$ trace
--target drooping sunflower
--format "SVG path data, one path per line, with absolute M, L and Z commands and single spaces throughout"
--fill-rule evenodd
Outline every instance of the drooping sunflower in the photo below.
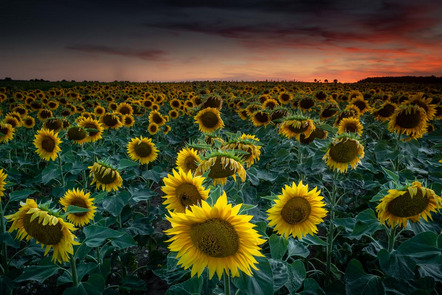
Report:
M 299 139 L 300 143 L 304 144 L 308 144 L 312 143 L 315 139 L 323 139 L 327 138 L 328 134 L 328 131 L 325 130 L 320 128 L 321 127 L 316 127 L 316 129 L 307 137 L 303 134 L 301 134 Z
M 61 119 L 57 118 L 48 118 L 50 119 L 46 119 L 43 123 L 43 128 L 46 129 L 54 131 L 54 132 L 58 132 L 63 129 L 63 122 Z
M 393 115 L 395 110 L 397 106 L 395 104 L 388 101 L 387 101 L 384 103 L 378 108 L 374 110 L 373 111 L 373 116 L 374 114 L 376 120 L 382 121 L 386 121 Z
M 93 177 L 92 184 L 96 183 L 98 189 L 102 189 L 104 191 L 109 191 L 109 192 L 113 190 L 117 191 L 122 185 L 123 181 L 119 173 L 116 168 L 109 164 L 105 163 L 99 161 L 94 163 L 93 166 L 89 166 L 90 171 L 91 175 L 89 176 Z
M 363 130 L 363 126 L 358 119 L 351 117 L 347 118 L 343 118 L 340 123 L 338 129 L 339 127 L 337 134 L 349 133 L 353 133 L 357 134 L 361 137 Z
M 166 217 L 172 227 L 164 232 L 172 237 L 166 242 L 172 243 L 167 247 L 172 251 L 177 252 L 178 264 L 187 269 L 192 266 L 191 276 L 198 274 L 199 278 L 207 266 L 210 280 L 216 272 L 219 280 L 224 273 L 231 273 L 232 277 L 240 276 L 239 270 L 250 276 L 252 275 L 252 268 L 257 270 L 255 257 L 262 257 L 259 246 L 265 242 L 254 228 L 254 224 L 250 223 L 252 215 L 238 215 L 241 204 L 234 206 L 227 204 L 227 197 L 225 191 L 218 199 L 216 203 L 212 208 L 207 202 L 202 201 L 201 207 L 195 205 L 185 213 L 170 213 L 170 217 Z
M 433 190 L 423 187 L 421 183 L 415 180 L 411 185 L 401 189 L 393 189 L 388 191 L 388 195 L 384 196 L 376 209 L 378 213 L 378 217 L 381 223 L 387 222 L 390 227 L 398 225 L 406 228 L 408 220 L 415 222 L 419 222 L 421 217 L 428 222 L 428 218 L 432 219 L 431 212 L 438 212 L 438 210 L 442 208 L 442 201 L 440 196 L 436 195 Z
M 341 173 L 345 173 L 348 169 L 349 164 L 354 170 L 360 162 L 360 161 L 364 156 L 364 148 L 359 142 L 356 138 L 354 138 L 349 134 L 343 133 L 345 134 L 338 135 L 330 144 L 326 154 L 324 155 L 323 160 L 325 160 L 327 165 L 334 170 L 338 169 L 337 170 Z
M 201 205 L 201 202 L 209 197 L 209 189 L 205 190 L 202 184 L 204 180 L 204 177 L 198 176 L 193 177 L 191 171 L 185 172 L 179 168 L 178 172 L 174 169 L 171 174 L 164 178 L 163 179 L 165 186 L 162 187 L 162 191 L 167 195 L 163 196 L 165 199 L 163 203 L 166 207 L 167 210 L 183 213 L 193 205 Z
M 301 98 L 298 103 L 298 107 L 304 112 L 309 110 L 313 108 L 315 106 L 316 102 L 314 98 L 309 96 L 307 96 L 302 98 Z
M 432 103 L 432 99 L 430 98 L 424 98 L 424 93 L 417 93 L 409 98 L 405 103 L 406 104 L 412 105 L 416 105 L 424 109 L 426 114 L 427 120 L 429 121 L 434 119 L 436 114 L 436 105 Z
M 71 140 L 75 143 L 80 145 L 86 142 L 88 138 L 88 134 L 84 127 L 74 126 L 68 129 L 66 134 L 67 138 Z
M 68 213 L 67 218 L 72 223 L 76 226 L 80 226 L 81 227 L 87 225 L 93 218 L 96 212 L 96 208 L 93 204 L 94 199 L 90 197 L 90 193 L 86 193 L 82 190 L 77 189 L 73 189 L 67 191 L 63 197 L 59 201 L 62 206 L 64 206 L 63 209 L 66 213 L 68 206 L 72 205 L 90 210 L 87 212 L 72 213 Z
M 337 103 L 332 102 L 334 103 L 329 103 L 324 107 L 321 106 L 320 119 L 321 120 L 325 120 L 331 118 L 337 114 L 339 110 Z
M 5 186 L 6 184 L 5 179 L 7 178 L 7 174 L 5 173 L 4 173 L 3 169 L 0 169 L 0 200 L 1 202 L 1 197 L 4 196 Z
M 39 205 L 32 199 L 27 199 L 25 203 L 21 202 L 21 208 L 14 214 L 6 216 L 6 218 L 13 222 L 8 232 L 18 231 L 16 238 L 20 240 L 26 239 L 27 241 L 33 238 L 44 247 L 45 245 L 46 247 L 44 255 L 47 255 L 51 248 L 53 248 L 53 252 L 52 261 L 56 261 L 60 263 L 69 261 L 69 254 L 73 254 L 73 245 L 77 245 L 81 244 L 73 240 L 77 237 L 71 232 L 75 230 L 74 225 L 65 221 L 61 218 L 55 215 L 51 210 Z
M 259 160 L 261 153 L 261 146 L 257 144 L 259 143 L 259 139 L 252 135 L 246 134 L 242 134 L 241 137 L 231 141 L 224 145 L 223 148 L 225 150 L 239 150 L 247 152 L 241 156 L 246 163 L 247 167 L 248 168 L 254 164 L 255 162 Z
M 40 121 L 44 121 L 49 118 L 53 117 L 53 115 L 52 111 L 46 109 L 42 109 L 38 112 L 37 116 Z
M 0 143 L 5 143 L 13 139 L 15 130 L 10 124 L 5 124 L 7 123 L 0 122 Z
M 58 154 L 61 150 L 59 144 L 62 142 L 58 136 L 58 133 L 56 133 L 52 130 L 44 129 L 40 129 L 37 133 L 33 142 L 35 147 L 37 148 L 36 152 L 41 158 L 47 161 L 51 160 L 55 160 L 57 158 Z
M 302 179 L 297 186 L 294 181 L 291 186 L 286 185 L 282 190 L 282 195 L 278 195 L 274 205 L 269 209 L 267 210 L 269 223 L 269 226 L 275 226 L 275 231 L 287 239 L 291 235 L 300 239 L 301 239 L 308 234 L 314 234 L 318 232 L 317 225 L 322 222 L 327 213 L 323 199 L 320 195 L 321 191 L 318 191 L 316 187 L 312 190 L 308 191 L 308 184 L 303 186 Z
M 157 158 L 158 154 L 158 150 L 154 144 L 151 139 L 140 136 L 139 138 L 132 138 L 130 142 L 128 143 L 127 147 L 127 151 L 129 156 L 132 160 L 137 161 L 142 164 L 147 164 L 153 161 Z
M 78 121 L 78 126 L 81 127 L 85 128 L 88 133 L 87 137 L 86 142 L 94 142 L 102 138 L 103 129 L 102 125 L 99 121 L 94 119 L 88 118 L 89 119 L 84 119 L 79 122 Z
M 177 156 L 176 164 L 177 168 L 181 169 L 182 170 L 186 173 L 190 171 L 193 173 L 198 167 L 200 162 L 201 162 L 201 158 L 198 155 L 197 150 L 196 152 L 193 148 L 189 148 L 187 147 L 182 149 L 181 149 Z
M 213 178 L 213 184 L 215 185 L 219 183 L 222 184 L 226 184 L 227 177 L 232 176 L 236 182 L 236 172 L 243 182 L 244 182 L 246 178 L 246 172 L 244 168 L 242 163 L 242 159 L 237 156 L 231 152 L 226 152 L 220 151 L 218 152 L 213 152 L 203 158 L 194 174 L 199 176 L 210 170 L 208 177 Z
M 209 107 L 199 111 L 195 116 L 194 118 L 196 122 L 199 126 L 199 130 L 204 133 L 211 133 L 219 129 L 224 127 L 224 123 L 220 115 L 220 111 L 216 108 Z
M 425 110 L 417 105 L 403 105 L 396 109 L 396 110 L 391 117 L 388 126 L 388 131 L 400 134 L 405 134 L 413 138 L 421 138 L 426 131 L 427 119 Z
M 309 137 L 310 135 L 316 128 L 313 121 L 310 119 L 301 116 L 299 117 L 290 117 L 282 123 L 279 127 L 279 134 L 283 135 L 289 139 L 295 137 L 298 141 L 302 133 L 304 136 Z

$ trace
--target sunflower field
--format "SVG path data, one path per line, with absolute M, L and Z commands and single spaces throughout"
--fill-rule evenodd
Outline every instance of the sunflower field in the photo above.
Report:
M 442 286 L 442 121 L 441 85 L 355 83 L 239 82 L 138 83 L 18 84 L 0 85 L 0 242 L 1 246 L 0 281 L 1 294 L 389 294 L 441 294 Z

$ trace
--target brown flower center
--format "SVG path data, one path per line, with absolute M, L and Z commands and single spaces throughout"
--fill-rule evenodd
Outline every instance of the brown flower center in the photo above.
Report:
M 41 142 L 41 145 L 44 150 L 49 153 L 50 153 L 54 150 L 56 145 L 55 141 L 52 137 L 48 136 L 44 136 L 44 137 Z
M 410 129 L 414 128 L 420 124 L 421 120 L 420 113 L 418 110 L 414 109 L 410 112 L 405 109 L 404 109 L 397 115 L 396 120 L 396 125 L 397 125 L 403 128 Z
M 39 221 L 39 217 L 35 218 L 32 222 L 30 219 L 33 214 L 26 214 L 23 218 L 23 224 L 24 228 L 28 234 L 42 244 L 47 245 L 54 245 L 58 244 L 61 240 L 63 236 L 62 227 L 61 223 L 59 222 L 55 225 L 50 224 L 42 225 Z
M 201 123 L 207 128 L 212 128 L 216 126 L 219 122 L 219 118 L 216 113 L 209 111 L 201 115 L 200 120 Z
M 141 142 L 135 145 L 134 146 L 135 153 L 140 157 L 146 157 L 152 154 L 152 149 L 150 145 L 148 143 L 144 142 Z
M 389 203 L 387 207 L 388 212 L 398 217 L 409 217 L 417 215 L 424 211 L 427 207 L 429 203 L 429 199 L 423 196 L 421 188 L 417 188 L 417 193 L 412 197 L 408 191 L 404 194 L 396 198 Z
M 356 141 L 352 140 L 344 140 L 346 141 L 339 142 L 336 144 L 331 146 L 329 152 L 330 157 L 336 162 L 343 163 L 348 163 L 355 159 L 357 157 L 358 153 L 358 145 Z
M 290 224 L 293 225 L 301 223 L 308 219 L 310 215 L 311 211 L 311 206 L 309 202 L 305 198 L 301 197 L 294 197 L 288 201 L 284 206 L 281 212 L 281 215 L 284 220 L 285 221 Z

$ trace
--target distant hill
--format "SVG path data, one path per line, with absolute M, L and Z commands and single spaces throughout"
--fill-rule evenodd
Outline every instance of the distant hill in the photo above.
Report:
M 401 76 L 393 77 L 388 76 L 384 77 L 369 77 L 361 80 L 356 83 L 407 83 L 428 84 L 442 84 L 442 77 L 430 76 Z

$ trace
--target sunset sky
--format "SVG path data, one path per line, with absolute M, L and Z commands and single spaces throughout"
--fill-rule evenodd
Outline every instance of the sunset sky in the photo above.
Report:
M 442 76 L 442 0 L 398 1 L 375 0 L 353 1 L 246 0 L 226 1 L 179 0 L 161 1 L 21 1 L 3 0 L 0 4 L 0 78 L 25 79 L 114 81 L 119 80 L 137 81 L 246 80 L 288 80 L 305 81 L 337 79 L 342 82 L 354 82 L 363 78 L 376 76 L 429 75 Z

